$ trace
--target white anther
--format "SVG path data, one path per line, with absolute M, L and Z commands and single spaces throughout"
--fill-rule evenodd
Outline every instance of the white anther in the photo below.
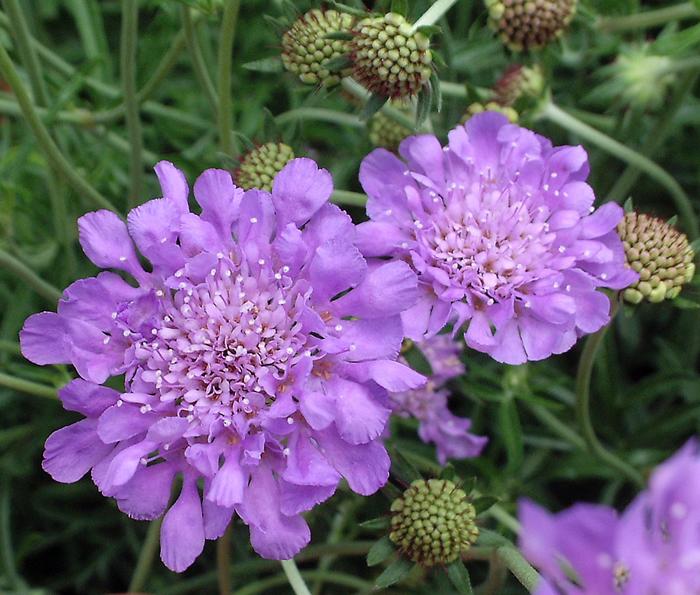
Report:
M 164 295 L 164 292 L 160 289 L 155 292 L 156 296 L 161 297 L 165 296 Z
M 125 256 L 120 256 L 119 259 L 120 262 L 125 262 L 127 259 L 127 257 Z
M 254 224 L 258 222 L 258 219 L 255 217 L 251 217 L 250 219 L 250 223 Z

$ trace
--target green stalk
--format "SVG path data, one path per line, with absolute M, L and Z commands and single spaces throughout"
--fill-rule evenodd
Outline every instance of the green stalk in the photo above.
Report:
M 275 116 L 275 121 L 278 125 L 282 125 L 299 120 L 312 120 L 332 123 L 349 126 L 356 128 L 364 128 L 365 124 L 355 115 L 324 108 L 306 107 L 296 108 Z
M 12 389 L 16 391 L 54 400 L 57 400 L 57 390 L 54 388 L 27 380 L 15 377 L 4 373 L 0 373 L 0 386 Z
M 93 28 L 93 21 L 86 0 L 70 0 L 68 4 L 76 24 L 84 52 L 88 60 L 96 62 L 99 78 L 105 79 L 105 63 L 100 63 L 101 53 L 101 49 L 100 44 Z
M 311 595 L 311 594 L 295 563 L 293 559 L 288 560 L 282 560 L 281 563 L 283 569 L 286 575 L 288 581 L 295 595 Z
M 585 139 L 614 156 L 640 169 L 666 189 L 670 194 L 692 240 L 698 237 L 700 231 L 692 203 L 685 192 L 675 179 L 657 164 L 646 157 L 586 124 L 565 112 L 550 101 L 544 104 L 540 113 L 539 117 L 556 124 Z
M 342 204 L 352 206 L 364 207 L 367 202 L 367 196 L 364 194 L 342 190 L 334 190 L 331 196 L 331 201 L 338 204 Z
M 356 576 L 337 572 L 309 570 L 302 573 L 303 577 L 311 579 L 321 578 L 328 583 L 334 584 L 352 589 L 352 591 L 342 591 L 349 592 L 367 593 L 373 590 L 373 585 L 369 582 L 361 579 Z M 256 595 L 263 592 L 280 593 L 273 588 L 283 586 L 287 581 L 286 575 L 279 575 L 260 580 L 249 584 L 246 587 L 235 592 L 235 595 Z
M 51 303 L 56 303 L 62 294 L 59 290 L 49 283 L 44 280 L 26 265 L 17 258 L 4 250 L 0 248 L 0 267 L 7 269 L 33 290 L 39 295 Z
M 590 415 L 590 383 L 596 355 L 617 311 L 617 304 L 614 300 L 611 313 L 611 322 L 587 338 L 579 363 L 576 380 L 576 412 L 583 438 L 590 453 L 596 456 L 599 460 L 628 478 L 638 487 L 644 488 L 644 480 L 641 474 L 633 467 L 625 461 L 606 449 L 597 437 Z
M 691 18 L 696 18 L 700 17 L 700 12 L 693 2 L 685 2 L 673 6 L 646 11 L 624 16 L 603 18 L 599 19 L 595 29 L 607 32 L 621 32 L 647 28 L 661 26 L 669 22 Z
M 217 578 L 219 595 L 230 595 L 232 590 L 231 572 L 230 568 L 231 552 L 231 541 L 232 523 L 230 523 L 223 535 L 217 541 L 216 549 L 217 569 Z
M 458 0 L 436 0 L 416 22 L 413 26 L 413 31 L 414 31 L 421 27 L 435 24 Z
M 0 46 L 0 73 L 12 88 L 25 118 L 37 140 L 39 147 L 53 166 L 79 194 L 83 195 L 97 207 L 115 210 L 111 202 L 84 179 L 76 173 L 75 168 L 63 155 L 39 117 L 35 108 L 18 74 L 10 57 L 4 47 Z
M 130 167 L 131 183 L 128 198 L 128 203 L 130 207 L 136 206 L 142 195 L 143 185 L 143 171 L 142 160 L 143 142 L 138 100 L 136 96 L 136 50 L 138 34 L 138 0 L 123 0 L 120 65 L 127 130 L 131 147 L 130 156 Z
M 566 424 L 561 421 L 554 415 L 544 407 L 531 403 L 524 399 L 523 401 L 537 419 L 554 433 L 577 448 L 584 449 L 586 445 L 583 439 L 573 430 Z
M 128 592 L 133 593 L 142 591 L 146 583 L 151 570 L 160 541 L 159 537 L 162 518 L 158 518 L 150 522 L 145 538 L 140 551 L 136 566 L 129 585 Z
M 520 583 L 531 593 L 535 591 L 541 579 L 538 573 L 524 558 L 520 552 L 516 548 L 509 546 L 499 547 L 496 551 L 497 555 L 500 560 Z
M 183 5 L 181 9 L 181 15 L 186 42 L 189 50 L 193 69 L 196 77 L 207 98 L 214 113 L 217 111 L 217 97 L 216 90 L 213 84 L 205 63 L 200 45 L 196 35 L 195 23 L 192 18 L 190 7 Z
M 218 59 L 218 123 L 221 152 L 230 157 L 233 156 L 232 117 L 231 81 L 232 71 L 232 57 L 240 0 L 230 0 L 226 3 L 223 15 L 219 42 Z

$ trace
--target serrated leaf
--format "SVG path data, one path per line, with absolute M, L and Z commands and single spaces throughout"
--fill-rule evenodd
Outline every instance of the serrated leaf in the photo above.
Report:
M 468 570 L 461 559 L 458 559 L 446 567 L 447 575 L 448 577 L 460 595 L 474 595 Z
M 375 94 L 372 94 L 365 104 L 360 114 L 360 119 L 363 121 L 367 121 L 385 105 L 388 101 L 388 97 L 383 96 Z
M 344 31 L 336 31 L 326 34 L 323 39 L 333 40 L 350 41 L 353 39 L 353 35 L 351 33 Z
M 499 501 L 499 499 L 491 496 L 481 496 L 472 501 L 472 504 L 474 507 L 477 515 L 481 514 L 491 508 L 495 504 Z
M 624 209 L 625 213 L 633 212 L 634 210 L 633 200 L 632 197 L 629 197 L 625 200 L 624 205 Z
M 390 450 L 391 458 L 391 475 L 400 481 L 406 484 L 409 484 L 414 481 L 422 478 L 420 473 L 397 449 L 392 447 Z
M 332 72 L 338 72 L 346 69 L 352 66 L 352 60 L 349 55 L 342 55 L 323 62 L 322 67 Z
M 432 103 L 432 89 L 430 84 L 422 86 L 420 93 L 419 91 L 416 112 L 416 128 L 420 127 L 430 114 Z
M 359 523 L 359 526 L 365 529 L 374 530 L 381 530 L 389 528 L 391 522 L 389 516 L 383 516 L 372 519 Z
M 392 0 L 390 12 L 402 15 L 402 16 L 407 17 L 408 15 L 408 0 Z
M 368 566 L 372 567 L 384 561 L 396 551 L 393 543 L 388 536 L 384 536 L 372 545 L 367 554 L 366 561 Z
M 442 32 L 441 27 L 436 25 L 425 25 L 418 28 L 417 31 L 423 35 L 429 38 L 434 35 Z
M 413 563 L 403 558 L 399 558 L 386 568 L 375 581 L 376 588 L 382 589 L 392 585 L 400 581 L 407 576 L 413 567 Z
M 433 103 L 435 104 L 435 108 L 438 113 L 440 113 L 442 109 L 442 95 L 440 85 L 440 81 L 435 70 L 433 70 L 431 74 L 430 81 L 429 83 L 431 87 L 433 95 Z
M 281 60 L 278 56 L 274 56 L 253 61 L 243 64 L 243 68 L 252 71 L 270 73 L 279 73 L 283 71 L 283 65 Z

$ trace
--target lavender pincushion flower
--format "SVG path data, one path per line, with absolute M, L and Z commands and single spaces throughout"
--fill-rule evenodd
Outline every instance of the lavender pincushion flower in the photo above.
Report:
M 92 212 L 79 219 L 80 242 L 87 256 L 99 267 L 119 270 L 137 282 L 137 287 L 110 271 L 76 282 L 66 289 L 56 313 L 44 312 L 28 318 L 20 335 L 23 354 L 37 364 L 73 363 L 80 376 L 59 392 L 65 408 L 83 414 L 85 419 L 55 432 L 47 440 L 43 467 L 60 482 L 75 482 L 89 471 L 102 494 L 114 497 L 120 509 L 136 519 L 154 519 L 166 511 L 175 475 L 182 474 L 182 491 L 165 515 L 161 533 L 161 558 L 169 568 L 181 572 L 199 556 L 206 540 L 220 537 L 235 512 L 249 525 L 252 545 L 262 557 L 289 559 L 310 541 L 309 528 L 300 513 L 330 497 L 343 476 L 354 491 L 370 495 L 387 481 L 390 462 L 380 439 L 390 412 L 387 392 L 418 388 L 424 377 L 395 361 L 403 338 L 400 313 L 416 300 L 416 276 L 404 262 L 390 262 L 369 266 L 354 244 L 355 227 L 346 213 L 327 202 L 332 190 L 331 176 L 309 159 L 295 159 L 275 179 L 272 194 L 256 190 L 242 193 L 224 170 L 206 170 L 197 180 L 193 190 L 202 214 L 189 212 L 187 180 L 170 162 L 160 162 L 156 168 L 164 196 L 130 211 L 127 226 L 113 212 Z M 124 391 L 101 386 L 108 378 L 124 374 Z M 142 268 L 136 249 L 152 263 L 148 270 Z M 203 479 L 203 499 L 197 488 Z
M 464 374 L 465 368 L 459 357 L 460 347 L 450 335 L 440 334 L 425 340 L 414 346 L 421 351 L 431 367 L 432 373 L 425 386 L 405 391 L 390 393 L 391 407 L 396 414 L 406 417 L 411 416 L 419 421 L 418 435 L 425 442 L 435 444 L 439 462 L 444 465 L 448 459 L 459 459 L 478 456 L 487 442 L 487 438 L 470 433 L 471 419 L 455 416 L 448 408 L 449 391 L 442 387 L 446 381 Z
M 553 147 L 549 140 L 509 122 L 504 116 L 491 112 L 476 115 L 450 132 L 448 146 L 442 147 L 434 135 L 409 136 L 399 147 L 404 161 L 384 149 L 377 149 L 364 158 L 359 175 L 368 197 L 367 211 L 372 221 L 359 225 L 360 248 L 367 257 L 391 256 L 409 261 L 419 276 L 421 295 L 417 305 L 403 314 L 406 335 L 416 340 L 438 333 L 448 321 L 455 321 L 455 330 L 466 323 L 465 340 L 469 346 L 511 365 L 568 351 L 580 335 L 595 332 L 609 321 L 610 301 L 598 288 L 622 289 L 635 280 L 636 274 L 625 266 L 623 247 L 614 229 L 624 215 L 619 205 L 608 203 L 594 211 L 594 191 L 585 182 L 588 172 L 587 155 L 581 146 Z
M 700 462 L 697 441 L 693 439 L 653 472 L 647 489 L 641 493 L 620 516 L 609 506 L 578 504 L 554 516 L 528 500 L 520 501 L 519 514 L 522 527 L 520 544 L 526 557 L 538 567 L 544 579 L 536 591 L 537 595 L 657 595 L 686 595 L 700 592 Z

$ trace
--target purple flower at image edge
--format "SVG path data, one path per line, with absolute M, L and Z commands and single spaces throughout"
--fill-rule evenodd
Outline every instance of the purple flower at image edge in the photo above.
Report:
M 522 526 L 520 544 L 524 554 L 540 571 L 544 578 L 537 591 L 538 595 L 685 595 L 700 592 L 700 508 L 697 503 L 700 495 L 700 459 L 697 442 L 694 438 L 672 457 L 654 470 L 647 489 L 640 493 L 621 515 L 608 506 L 577 504 L 557 514 L 552 514 L 528 500 L 522 500 L 519 505 L 519 516 Z
M 479 456 L 488 441 L 486 437 L 477 436 L 471 433 L 471 419 L 456 417 L 448 408 L 449 391 L 443 387 L 444 383 L 465 373 L 465 367 L 459 358 L 460 346 L 450 335 L 439 334 L 414 345 L 421 352 L 431 367 L 432 373 L 424 387 L 389 394 L 393 411 L 398 415 L 405 417 L 412 417 L 419 421 L 418 435 L 425 443 L 435 443 L 438 461 L 444 465 L 448 459 L 460 459 Z
M 465 340 L 468 346 L 488 354 L 502 363 L 517 364 L 568 351 L 581 335 L 597 331 L 609 321 L 610 301 L 598 288 L 622 289 L 638 277 L 625 266 L 623 247 L 615 229 L 624 212 L 612 202 L 594 210 L 594 191 L 584 182 L 588 174 L 587 154 L 581 146 L 555 147 L 545 138 L 509 122 L 504 116 L 491 112 L 477 115 L 449 133 L 449 143 L 444 148 L 433 134 L 408 137 L 400 144 L 401 159 L 385 149 L 376 149 L 361 162 L 360 179 L 368 198 L 367 211 L 371 220 L 358 226 L 359 246 L 365 257 L 391 256 L 410 262 L 419 277 L 420 296 L 415 306 L 403 313 L 406 336 L 417 341 L 435 334 L 451 321 L 457 330 L 466 325 Z
M 288 560 L 310 541 L 310 531 L 301 513 L 330 497 L 343 477 L 357 494 L 370 495 L 387 482 L 390 462 L 380 438 L 390 413 L 389 392 L 412 390 L 423 384 L 424 377 L 396 361 L 403 337 L 400 313 L 416 302 L 417 282 L 414 272 L 403 262 L 368 263 L 355 246 L 356 228 L 347 214 L 327 201 L 332 191 L 331 176 L 307 158 L 291 161 L 275 179 L 272 193 L 236 189 L 227 171 L 207 169 L 194 184 L 194 195 L 202 210 L 200 215 L 190 212 L 185 175 L 165 161 L 155 167 L 164 195 L 130 211 L 127 224 L 111 211 L 96 211 L 79 218 L 79 239 L 86 254 L 97 267 L 117 270 L 136 281 L 136 286 L 112 271 L 76 281 L 66 289 L 55 313 L 45 311 L 28 318 L 20 335 L 23 355 L 36 364 L 74 364 L 79 376 L 58 393 L 65 408 L 86 417 L 53 433 L 46 442 L 43 467 L 56 481 L 75 482 L 89 471 L 102 494 L 115 498 L 120 509 L 133 518 L 151 520 L 165 513 L 161 531 L 161 557 L 168 568 L 179 572 L 191 565 L 203 549 L 205 539 L 219 538 L 236 512 L 249 527 L 252 546 L 263 557 Z M 173 482 L 179 474 L 183 485 L 173 505 L 166 512 Z M 101 385 L 111 377 L 125 375 L 123 392 Z M 143 269 L 136 248 L 151 264 Z

